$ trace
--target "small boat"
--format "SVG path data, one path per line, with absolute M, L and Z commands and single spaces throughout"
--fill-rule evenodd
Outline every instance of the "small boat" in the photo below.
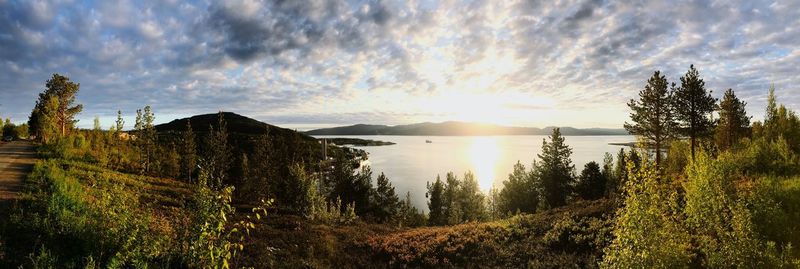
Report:
M 432 143 L 432 141 L 430 140 L 425 140 L 426 143 Z

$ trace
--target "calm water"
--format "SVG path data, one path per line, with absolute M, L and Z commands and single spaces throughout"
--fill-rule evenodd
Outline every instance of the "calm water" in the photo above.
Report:
M 501 186 L 513 169 L 513 165 L 520 160 L 527 168 L 541 151 L 542 140 L 548 136 L 330 136 L 331 137 L 348 137 L 395 142 L 392 146 L 356 147 L 368 151 L 374 179 L 381 172 L 385 173 L 395 187 L 398 195 L 404 198 L 406 192 L 411 192 L 412 200 L 418 208 L 427 210 L 425 194 L 426 190 L 426 182 L 435 180 L 437 175 L 444 176 L 447 172 L 451 171 L 462 177 L 465 172 L 472 171 L 475 175 L 482 190 L 487 192 L 493 185 Z M 615 155 L 623 146 L 608 145 L 613 142 L 631 142 L 636 140 L 633 136 L 566 136 L 565 141 L 573 150 L 572 159 L 578 174 L 586 162 L 595 161 L 601 164 L 605 151 Z M 433 143 L 425 143 L 429 139 Z M 321 138 L 329 136 L 317 136 Z

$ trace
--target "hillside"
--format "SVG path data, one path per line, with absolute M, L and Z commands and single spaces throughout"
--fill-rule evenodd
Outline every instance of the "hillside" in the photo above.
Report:
M 297 135 L 304 140 L 311 141 L 316 141 L 316 139 L 304 134 L 288 129 L 269 124 L 244 116 L 230 112 L 221 112 L 226 123 L 228 132 L 249 135 L 261 135 L 267 132 L 272 136 L 283 137 Z M 193 131 L 197 133 L 204 133 L 209 131 L 210 126 L 217 128 L 219 113 L 211 113 L 209 114 L 196 115 L 188 118 L 176 119 L 167 123 L 156 125 L 155 128 L 158 132 L 179 132 L 186 131 L 187 121 L 191 122 Z
M 444 136 L 492 135 L 549 135 L 554 127 L 539 128 L 533 127 L 513 127 L 490 124 L 449 121 L 448 122 L 434 123 L 429 122 L 403 125 L 387 126 L 389 125 L 372 125 L 360 124 L 348 126 L 318 129 L 305 132 L 305 134 L 312 135 L 421 135 Z M 623 129 L 601 128 L 588 128 L 584 129 L 568 127 L 560 127 L 563 135 L 628 135 L 628 132 Z

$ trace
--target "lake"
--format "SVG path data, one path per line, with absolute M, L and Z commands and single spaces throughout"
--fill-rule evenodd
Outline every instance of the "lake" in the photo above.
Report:
M 513 170 L 513 165 L 518 161 L 522 162 L 527 169 L 541 151 L 542 141 L 548 136 L 538 135 L 524 136 L 519 136 L 314 136 L 319 138 L 332 137 L 347 137 L 394 142 L 396 145 L 384 146 L 355 147 L 369 152 L 369 162 L 375 179 L 382 171 L 391 181 L 401 199 L 405 197 L 406 192 L 411 192 L 412 201 L 418 208 L 427 211 L 426 182 L 435 181 L 437 174 L 443 179 L 447 172 L 452 171 L 461 178 L 466 171 L 473 171 L 482 190 L 486 193 L 493 186 L 502 187 L 502 183 Z M 615 155 L 623 146 L 609 145 L 609 143 L 635 142 L 635 136 L 565 136 L 565 142 L 573 149 L 572 160 L 578 174 L 586 163 L 592 161 L 602 163 L 605 151 Z M 432 143 L 425 143 L 428 139 Z

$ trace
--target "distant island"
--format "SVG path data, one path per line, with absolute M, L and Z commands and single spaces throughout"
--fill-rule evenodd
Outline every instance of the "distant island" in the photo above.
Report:
M 427 122 L 414 124 L 389 126 L 390 125 L 375 125 L 359 124 L 347 126 L 310 130 L 304 133 L 311 135 L 392 135 L 423 136 L 427 135 L 432 136 L 460 136 L 483 135 L 549 135 L 554 127 L 537 128 L 535 127 L 513 127 L 490 124 L 475 123 L 451 121 L 436 123 Z M 562 134 L 570 136 L 611 135 L 630 135 L 625 129 L 606 128 L 587 128 L 583 129 L 570 127 L 559 127 Z
M 395 145 L 396 143 L 391 142 L 374 140 L 354 138 L 325 138 L 327 141 L 336 145 L 368 146 L 380 146 Z

